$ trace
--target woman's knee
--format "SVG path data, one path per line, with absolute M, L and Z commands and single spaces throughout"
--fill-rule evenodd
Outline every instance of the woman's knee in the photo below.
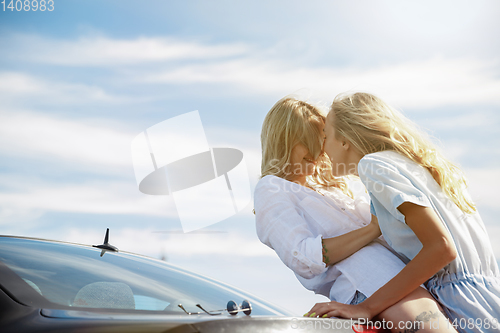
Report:
M 377 316 L 380 320 L 384 320 L 391 323 L 388 325 L 393 327 L 392 331 L 400 331 L 406 329 L 417 329 L 423 332 L 427 331 L 436 333 L 439 332 L 456 332 L 449 322 L 441 307 L 428 291 L 421 287 L 419 287 L 400 301 L 384 311 Z

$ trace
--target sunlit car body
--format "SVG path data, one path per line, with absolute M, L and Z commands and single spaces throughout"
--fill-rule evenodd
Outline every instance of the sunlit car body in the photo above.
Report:
M 287 331 L 314 332 L 330 331 L 343 332 L 353 332 L 349 321 L 338 320 L 312 319 L 292 317 L 290 313 L 255 297 L 229 286 L 158 260 L 129 253 L 105 251 L 89 246 L 37 239 L 4 236 L 0 236 L 0 332 L 7 332 L 277 332 Z M 231 299 L 239 304 L 246 299 L 251 305 L 251 315 L 246 315 L 241 312 L 231 315 L 224 309 Z

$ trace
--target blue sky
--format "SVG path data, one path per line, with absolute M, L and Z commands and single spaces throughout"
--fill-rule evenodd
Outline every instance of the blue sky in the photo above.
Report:
M 399 108 L 436 138 L 446 155 L 461 166 L 467 174 L 471 191 L 486 224 L 498 259 L 500 255 L 497 189 L 500 185 L 500 141 L 497 134 L 500 119 L 500 43 L 498 38 L 500 5 L 497 1 L 347 1 L 182 1 L 131 1 L 57 0 L 53 12 L 0 11 L 0 233 L 40 237 L 92 244 L 102 240 L 105 228 L 110 227 L 112 243 L 122 249 L 158 257 L 165 254 L 170 262 L 245 289 L 302 315 L 319 298 L 302 289 L 289 270 L 256 238 L 251 204 L 236 216 L 207 228 L 215 233 L 201 234 L 161 233 L 181 227 L 171 198 L 147 196 L 137 190 L 130 153 L 131 140 L 148 127 L 179 114 L 199 110 L 210 146 L 239 148 L 244 153 L 253 186 L 258 181 L 260 161 L 259 129 L 267 111 L 279 98 L 293 93 L 326 106 L 338 92 L 361 90 L 372 92 Z

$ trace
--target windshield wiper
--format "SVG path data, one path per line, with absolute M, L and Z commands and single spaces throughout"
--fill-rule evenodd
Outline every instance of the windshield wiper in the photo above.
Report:
M 227 311 L 230 315 L 235 315 L 239 312 L 244 312 L 246 316 L 247 315 L 250 315 L 252 310 L 251 304 L 246 300 L 243 301 L 240 307 L 238 307 L 238 306 L 234 301 L 230 300 L 227 304 L 227 305 L 226 309 L 206 311 L 200 304 L 196 304 L 196 306 L 202 310 L 204 312 L 189 312 L 184 308 L 182 304 L 178 304 L 178 308 L 179 306 L 186 314 L 190 315 L 201 314 L 205 313 L 209 315 L 221 315 L 223 311 Z

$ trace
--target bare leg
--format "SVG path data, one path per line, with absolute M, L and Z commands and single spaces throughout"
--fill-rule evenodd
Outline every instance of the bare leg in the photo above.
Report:
M 446 316 L 443 312 L 442 308 L 429 292 L 420 286 L 414 291 L 400 301 L 378 315 L 376 319 L 387 322 L 386 327 L 390 328 L 392 333 L 411 333 L 418 332 L 422 333 L 426 332 L 441 333 L 455 333 L 457 332 L 451 324 Z M 393 327 L 391 328 L 389 322 L 391 322 Z

